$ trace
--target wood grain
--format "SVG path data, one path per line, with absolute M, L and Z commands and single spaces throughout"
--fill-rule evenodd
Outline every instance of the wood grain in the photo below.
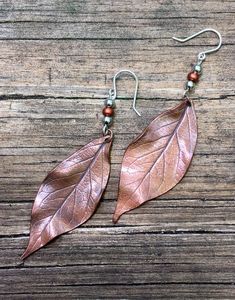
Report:
M 225 299 L 235 299 L 234 277 L 235 269 L 235 214 L 234 113 L 235 109 L 234 68 L 235 2 L 214 0 L 198 1 L 180 0 L 110 1 L 73 0 L 65 1 L 6 1 L 0 2 L 0 83 L 1 87 L 0 102 L 0 299 Z M 183 45 L 171 40 L 172 35 L 183 37 L 206 27 L 212 27 L 219 30 L 223 37 L 223 46 L 220 51 L 209 56 L 203 66 L 203 74 L 193 96 L 198 122 L 199 136 L 195 155 L 186 177 L 171 191 L 123 217 L 115 227 L 111 220 L 116 201 L 121 160 L 126 147 L 157 114 L 178 104 L 182 94 L 185 81 L 198 52 L 215 44 L 216 40 L 213 34 L 206 34 Z M 31 207 L 39 186 L 48 171 L 70 154 L 101 134 L 101 112 L 110 87 L 112 76 L 122 68 L 129 68 L 137 73 L 140 83 L 137 106 L 143 117 L 139 119 L 131 109 L 134 81 L 126 77 L 118 81 L 118 101 L 113 129 L 115 137 L 111 158 L 112 168 L 110 181 L 97 213 L 84 226 L 56 240 L 30 257 L 23 265 L 19 258 L 28 241 Z

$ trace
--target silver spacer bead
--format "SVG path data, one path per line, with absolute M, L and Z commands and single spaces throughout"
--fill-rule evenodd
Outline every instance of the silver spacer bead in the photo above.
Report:
M 191 89 L 195 86 L 194 85 L 193 81 L 188 81 L 186 84 L 186 88 Z
M 115 100 L 110 98 L 109 98 L 105 100 L 104 105 L 107 106 L 114 108 L 115 108 Z
M 104 124 L 110 125 L 112 122 L 112 117 L 105 116 L 103 120 Z
M 199 73 L 201 73 L 202 69 L 201 65 L 195 65 L 194 68 L 195 71 Z

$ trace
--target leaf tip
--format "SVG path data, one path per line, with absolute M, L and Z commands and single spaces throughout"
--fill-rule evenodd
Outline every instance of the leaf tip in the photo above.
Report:
M 121 215 L 119 215 L 119 214 L 115 212 L 112 219 L 112 220 L 115 225 L 118 221 Z
M 29 249 L 26 249 L 23 254 L 22 254 L 20 258 L 21 260 L 25 260 L 30 254 L 31 253 L 27 250 Z
M 42 247 L 32 247 L 31 243 L 30 241 L 27 247 L 20 258 L 22 260 L 24 260 L 29 256 L 40 248 Z
M 126 207 L 120 207 L 118 204 L 116 208 L 116 209 L 113 215 L 113 223 L 116 224 L 122 215 L 128 211 L 130 210 L 125 208 Z

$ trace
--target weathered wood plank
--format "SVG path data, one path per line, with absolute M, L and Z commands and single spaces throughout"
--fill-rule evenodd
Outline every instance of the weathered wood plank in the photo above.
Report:
M 234 299 L 235 245 L 235 225 L 234 102 L 234 40 L 235 28 L 234 23 L 235 1 L 188 1 L 125 1 L 58 0 L 46 1 L 10 1 L 0 0 L 0 84 L 1 88 L 0 107 L 0 299 L 204 299 Z M 206 34 L 184 45 L 179 44 L 171 39 L 172 35 L 184 36 L 206 27 L 214 27 L 222 33 L 224 44 L 220 51 L 208 57 L 203 66 L 203 74 L 194 95 L 199 128 L 199 138 L 195 156 L 186 176 L 180 184 L 161 198 L 148 202 L 140 208 L 123 216 L 118 225 L 112 225 L 111 218 L 115 206 L 121 161 L 124 150 L 130 141 L 143 129 L 156 114 L 177 104 L 181 98 L 186 76 L 199 51 L 215 44 L 217 40 L 210 34 Z M 134 84 L 132 79 L 124 78 L 118 82 L 118 99 L 114 126 L 115 140 L 111 156 L 112 168 L 110 183 L 96 214 L 82 227 L 57 239 L 36 253 L 22 264 L 19 258 L 27 242 L 31 207 L 38 187 L 47 172 L 66 156 L 100 134 L 102 101 L 106 98 L 112 77 L 120 68 L 129 68 L 136 72 L 140 80 L 140 86 L 137 105 L 143 116 L 139 119 L 129 107 Z
M 227 26 L 228 22 L 221 22 L 221 18 L 228 20 L 233 20 L 233 13 L 235 6 L 233 1 L 207 1 L 198 1 L 194 3 L 188 0 L 183 2 L 179 1 L 176 4 L 171 1 L 166 4 L 165 1 L 153 1 L 150 0 L 146 1 L 110 1 L 93 3 L 93 1 L 52 1 L 49 6 L 46 1 L 32 3 L 27 1 L 20 2 L 12 0 L 11 4 L 6 5 L 6 1 L 1 1 L 2 11 L 2 27 L 0 33 L 1 39 L 93 39 L 133 39 L 160 38 L 166 37 L 167 33 L 175 33 L 175 28 L 179 29 L 184 28 L 194 30 L 195 26 L 198 26 L 199 21 L 202 28 L 208 26 L 208 19 L 215 26 L 220 26 L 221 30 L 231 33 L 232 28 Z M 234 39 L 230 34 L 230 41 Z M 187 7 L 188 7 L 191 13 L 188 12 Z
M 181 1 L 168 1 L 167 3 L 164 1 L 160 1 L 154 2 L 150 0 L 141 1 L 135 1 L 133 6 L 133 1 L 118 1 L 114 2 L 109 0 L 104 2 L 100 1 L 94 2 L 90 0 L 82 1 L 75 1 L 71 0 L 66 2 L 59 0 L 51 0 L 49 4 L 47 0 L 35 1 L 31 1 L 23 0 L 20 2 L 16 0 L 10 2 L 3 0 L 0 1 L 1 13 L 1 19 L 14 22 L 22 20 L 27 21 L 34 21 L 43 20 L 48 22 L 53 21 L 62 22 L 66 17 L 65 21 L 73 20 L 79 22 L 77 18 L 78 16 L 88 22 L 101 22 L 104 18 L 110 21 L 109 14 L 120 14 L 127 17 L 127 15 L 131 13 L 135 16 L 140 17 L 144 20 L 150 16 L 153 18 L 159 17 L 163 19 L 168 18 L 169 22 L 173 22 L 172 19 L 186 17 L 191 20 L 194 17 L 201 20 L 209 16 L 213 17 L 213 22 L 216 17 L 214 15 L 221 16 L 223 13 L 232 17 L 234 12 L 234 2 L 230 0 L 223 0 L 223 2 L 217 0 L 201 1 L 193 2 L 186 0 L 183 6 Z M 98 19 L 101 13 L 103 18 Z
M 46 97 L 86 98 L 103 98 L 107 96 L 108 90 L 111 86 L 111 78 L 121 68 L 129 68 L 134 70 L 140 79 L 139 100 L 140 106 L 144 99 L 153 99 L 160 98 L 175 99 L 181 97 L 187 73 L 190 69 L 191 63 L 195 63 L 197 53 L 205 48 L 203 40 L 201 46 L 192 46 L 192 41 L 187 45 L 180 45 L 171 39 L 169 34 L 169 38 L 158 41 L 136 41 L 122 40 L 117 42 L 103 41 L 32 41 L 1 41 L 1 53 L 0 68 L 5 71 L 0 78 L 1 90 L 2 97 L 9 99 L 9 94 L 18 99 L 17 93 L 23 96 L 40 96 L 42 100 Z M 215 55 L 208 56 L 207 61 L 203 67 L 204 72 L 195 94 L 199 99 L 216 98 L 224 98 L 234 94 L 234 90 L 230 80 L 233 76 L 233 70 L 230 66 L 235 57 L 233 49 L 235 44 L 223 46 L 221 50 Z M 133 81 L 124 79 L 118 86 L 121 96 L 133 94 Z M 210 37 L 209 39 L 216 43 L 215 39 Z
M 33 292 L 34 288 L 45 286 L 44 289 L 48 288 L 53 284 L 54 287 L 64 285 L 88 285 L 112 284 L 110 285 L 119 284 L 150 284 L 162 282 L 185 283 L 195 283 L 199 282 L 204 283 L 233 283 L 234 279 L 234 265 L 230 262 L 224 264 L 223 269 L 215 263 L 200 264 L 192 266 L 191 264 L 178 263 L 170 264 L 165 263 L 155 264 L 145 264 L 143 273 L 143 265 L 136 264 L 120 265 L 102 265 L 80 266 L 52 267 L 37 267 L 28 269 L 23 267 L 4 270 L 0 270 L 1 278 L 2 276 L 1 291 L 8 291 L 10 282 L 14 281 L 14 291 L 17 292 L 30 288 Z
M 121 285 L 117 284 L 113 285 L 108 285 L 105 284 L 101 285 L 87 286 L 65 285 L 57 286 L 54 288 L 52 284 L 46 291 L 44 286 L 34 288 L 34 292 L 24 291 L 14 294 L 10 291 L 6 294 L 0 294 L 5 299 L 20 299 L 24 300 L 29 298 L 32 299 L 55 299 L 55 297 L 61 299 L 83 299 L 93 299 L 95 294 L 98 298 L 107 299 L 133 299 L 137 300 L 148 299 L 202 299 L 212 300 L 217 299 L 234 299 L 235 294 L 233 285 L 229 284 L 163 284 L 127 285 L 129 284 Z
M 125 215 L 120 221 L 120 226 L 126 226 L 126 229 L 121 227 L 121 230 L 128 230 L 139 226 L 147 232 L 156 231 L 161 232 L 174 231 L 179 232 L 183 231 L 190 232 L 199 232 L 203 231 L 208 232 L 228 232 L 235 233 L 234 221 L 235 207 L 232 200 L 228 201 L 192 200 L 193 199 L 177 200 L 168 199 L 166 200 L 157 200 L 149 203 L 137 210 Z M 6 236 L 28 234 L 31 208 L 31 203 L 27 203 L 15 204 L 0 204 L 1 213 L 0 216 L 2 220 L 1 235 Z M 96 214 L 84 227 L 94 229 L 96 226 L 106 227 L 108 232 L 112 229 L 112 216 L 115 206 L 115 201 L 103 201 L 100 206 Z M 78 233 L 81 232 L 79 228 Z
M 118 226 L 114 228 L 110 224 L 109 226 L 97 227 L 83 227 L 61 237 L 57 239 L 46 247 L 37 252 L 22 264 L 20 257 L 26 244 L 28 239 L 26 235 L 12 236 L 1 237 L 0 244 L 2 255 L 0 258 L 0 269 L 6 268 L 23 267 L 27 268 L 34 267 L 57 267 L 76 266 L 80 269 L 80 266 L 104 265 L 130 265 L 134 269 L 135 264 L 142 265 L 144 273 L 145 271 L 145 265 L 162 264 L 188 264 L 193 269 L 194 265 L 202 265 L 206 266 L 211 264 L 220 268 L 222 274 L 226 266 L 234 263 L 235 249 L 235 233 L 216 233 L 212 234 L 207 232 L 194 233 L 190 232 L 172 231 L 171 233 L 157 230 L 157 226 L 147 226 L 143 225 L 135 226 Z M 201 276 L 203 279 L 203 271 Z

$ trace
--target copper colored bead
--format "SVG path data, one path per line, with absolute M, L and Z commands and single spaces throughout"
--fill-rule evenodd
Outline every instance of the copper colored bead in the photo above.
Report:
M 103 110 L 103 115 L 109 117 L 113 116 L 114 112 L 113 108 L 111 107 L 105 107 Z
M 199 76 L 198 72 L 194 71 L 189 73 L 187 78 L 188 78 L 189 81 L 197 82 L 199 80 Z

